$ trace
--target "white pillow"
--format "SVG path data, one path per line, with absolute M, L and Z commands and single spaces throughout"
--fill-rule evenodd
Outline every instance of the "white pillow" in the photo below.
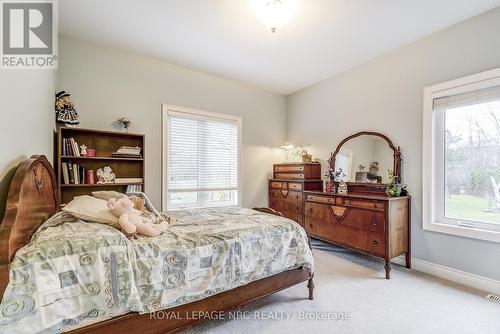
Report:
M 105 224 L 113 226 L 117 226 L 118 222 L 118 218 L 113 215 L 110 211 L 107 205 L 107 201 L 93 197 L 93 196 L 84 195 L 82 196 L 78 196 L 64 206 L 62 210 L 76 217 L 85 221 Z

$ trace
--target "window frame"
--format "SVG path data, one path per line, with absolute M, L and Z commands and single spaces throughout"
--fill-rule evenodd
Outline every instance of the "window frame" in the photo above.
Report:
M 433 115 L 433 100 L 440 97 L 465 93 L 494 86 L 500 85 L 500 68 L 499 68 L 425 87 L 423 93 L 423 157 L 422 162 L 423 173 L 422 177 L 423 219 L 423 229 L 430 231 L 495 242 L 500 242 L 500 230 L 483 228 L 489 223 L 465 221 L 453 220 L 444 217 L 444 189 L 435 191 L 444 181 L 445 174 L 444 167 L 444 137 L 439 135 L 437 127 L 444 128 L 444 117 L 437 117 L 437 123 Z M 439 168 L 443 173 L 433 173 Z M 441 219 L 447 221 L 442 223 Z
M 241 206 L 242 200 L 242 175 L 241 171 L 242 141 L 242 117 L 231 115 L 184 107 L 166 104 L 162 104 L 162 111 L 161 130 L 162 136 L 161 153 L 162 158 L 161 194 L 161 201 L 162 211 L 169 211 L 168 204 L 168 151 L 169 147 L 168 142 L 168 118 L 170 114 L 184 115 L 193 118 L 221 120 L 228 122 L 232 122 L 236 124 L 238 129 L 237 158 L 237 179 L 238 183 L 237 190 L 237 201 L 236 205 Z M 206 208 L 211 206 L 202 206 Z

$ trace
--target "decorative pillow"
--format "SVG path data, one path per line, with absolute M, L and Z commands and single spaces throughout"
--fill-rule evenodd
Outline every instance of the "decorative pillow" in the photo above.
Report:
M 85 221 L 106 224 L 111 226 L 116 227 L 118 223 L 118 218 L 113 215 L 110 211 L 107 205 L 107 201 L 105 200 L 86 195 L 78 196 L 64 206 L 62 210 L 76 217 Z
M 121 198 L 126 197 L 126 195 L 122 193 L 115 191 L 96 191 L 92 192 L 92 194 L 95 198 L 107 201 L 112 198 L 118 199 Z

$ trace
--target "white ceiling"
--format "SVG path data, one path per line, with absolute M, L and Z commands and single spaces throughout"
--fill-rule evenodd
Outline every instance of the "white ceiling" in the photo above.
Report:
M 60 14 L 60 30 L 62 34 L 134 51 L 145 55 L 157 57 L 172 63 L 227 78 L 242 81 L 280 94 L 289 94 L 452 25 L 500 5 L 500 0 L 302 0 L 298 14 L 292 21 L 276 34 L 271 34 L 257 18 L 246 0 L 63 0 L 59 2 Z

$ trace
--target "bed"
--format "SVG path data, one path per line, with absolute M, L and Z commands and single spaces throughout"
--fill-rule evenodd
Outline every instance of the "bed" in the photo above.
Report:
M 131 333 L 173 333 L 204 321 L 210 317 L 193 317 L 192 313 L 201 314 L 229 310 L 302 282 L 308 281 L 309 299 L 313 300 L 313 261 L 305 232 L 293 222 L 268 209 L 222 208 L 172 212 L 172 223 L 167 232 L 156 238 L 139 237 L 128 239 L 120 232 L 108 226 L 81 221 L 58 210 L 55 175 L 51 165 L 44 156 L 34 156 L 19 165 L 9 190 L 5 215 L 0 228 L 0 291 L 3 296 L 0 308 L 0 333 L 26 332 L 113 333 L 124 331 Z M 167 312 L 175 317 L 164 316 Z

